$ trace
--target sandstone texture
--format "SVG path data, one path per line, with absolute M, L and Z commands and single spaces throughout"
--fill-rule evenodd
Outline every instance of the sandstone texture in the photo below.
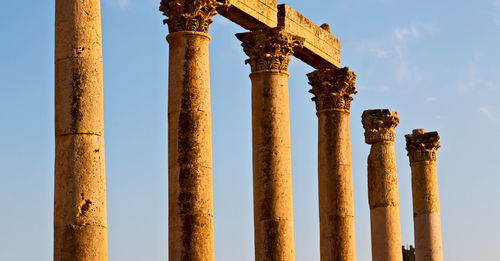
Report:
M 349 112 L 352 99 L 351 95 L 356 93 L 354 86 L 355 75 L 346 68 L 338 69 L 323 68 L 307 75 L 312 86 L 311 92 L 316 96 L 312 100 L 316 102 L 318 121 L 318 175 L 319 197 L 320 245 L 321 261 L 355 261 L 355 241 L 352 172 L 351 154 L 349 128 Z
M 436 154 L 437 150 L 440 146 L 439 141 L 439 136 L 437 132 L 427 132 L 422 129 L 416 129 L 412 134 L 406 135 L 407 149 L 410 162 L 412 177 L 412 189 L 413 201 L 414 223 L 415 247 L 415 253 L 416 261 L 443 261 L 441 228 L 440 217 L 438 187 L 436 169 L 437 159 Z
M 210 85 L 209 68 L 209 51 L 208 47 L 210 39 L 208 31 L 212 16 L 217 14 L 216 8 L 223 5 L 214 0 L 190 1 L 174 1 L 162 0 L 159 8 L 167 18 L 164 22 L 168 25 L 170 34 L 166 37 L 169 45 L 168 110 L 168 166 L 169 230 L 169 261 L 214 261 L 213 233 L 213 210 L 212 163 Z
M 103 261 L 107 259 L 106 189 L 105 185 L 103 109 L 102 62 L 100 7 L 99 0 L 80 1 L 76 0 L 56 0 L 55 8 L 55 180 L 54 203 L 54 260 L 61 261 Z
M 294 261 L 294 253 L 293 217 L 290 136 L 288 86 L 288 64 L 294 51 L 301 48 L 303 44 L 303 39 L 287 33 L 278 28 L 259 30 L 249 33 L 237 34 L 238 39 L 242 40 L 242 46 L 249 59 L 245 62 L 251 65 L 252 97 L 252 125 L 253 159 L 254 216 L 255 244 L 255 261 Z
M 396 112 L 388 110 L 368 110 L 363 112 L 362 119 L 362 123 L 365 130 L 365 140 L 367 144 L 371 144 L 370 153 L 368 157 L 368 185 L 370 212 L 372 244 L 372 261 L 402 261 L 401 240 L 400 221 L 397 178 L 394 147 L 395 133 L 394 129 L 399 124 L 399 118 Z
M 265 29 L 279 27 L 291 34 L 304 38 L 305 40 L 303 48 L 294 52 L 294 55 L 306 63 L 317 69 L 327 67 L 340 67 L 340 47 L 339 40 L 330 33 L 328 25 L 318 26 L 289 6 L 284 4 L 278 5 L 276 0 L 220 0 L 219 3 L 225 3 L 217 9 L 220 14 L 246 29 L 253 31 L 261 29 Z

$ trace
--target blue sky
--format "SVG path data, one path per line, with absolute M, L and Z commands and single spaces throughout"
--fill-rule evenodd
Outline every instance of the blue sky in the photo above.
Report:
M 329 23 L 333 33 L 341 42 L 342 66 L 348 66 L 358 75 L 357 86 L 359 93 L 355 95 L 350 117 L 355 209 L 357 260 L 370 260 L 370 234 L 367 195 L 366 162 L 369 146 L 364 144 L 361 114 L 365 109 L 388 108 L 398 111 L 401 121 L 397 128 L 396 155 L 399 185 L 402 237 L 405 244 L 413 243 L 410 172 L 403 136 L 416 127 L 440 131 L 442 148 L 438 151 L 438 167 L 444 254 L 447 261 L 498 260 L 497 250 L 500 240 L 500 164 L 498 149 L 500 145 L 500 6 L 500 0 L 457 1 L 335 0 L 289 0 L 288 4 L 318 24 Z M 106 161 L 108 204 L 109 259 L 124 261 L 147 260 L 167 260 L 167 98 L 168 46 L 164 38 L 168 31 L 158 10 L 159 0 L 102 0 Z M 52 260 L 52 222 L 54 145 L 53 130 L 53 73 L 54 1 L 41 0 L 28 3 L 21 1 L 3 1 L 0 13 L 0 89 L 0 206 L 0 260 Z M 217 261 L 253 260 L 253 241 L 250 89 L 249 67 L 243 63 L 246 58 L 234 34 L 245 30 L 222 17 L 215 17 L 210 29 L 212 40 L 210 45 L 215 231 L 215 256 Z M 293 189 L 296 260 L 319 260 L 317 188 L 317 121 L 306 75 L 314 69 L 293 58 L 289 71 Z

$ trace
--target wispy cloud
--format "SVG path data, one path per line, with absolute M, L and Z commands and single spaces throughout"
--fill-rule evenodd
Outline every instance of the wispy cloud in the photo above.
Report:
M 492 78 L 493 73 L 483 68 L 480 68 L 478 64 L 481 64 L 481 54 L 477 53 L 474 59 L 468 66 L 458 86 L 458 91 L 460 95 L 466 95 L 472 92 L 487 91 L 491 91 L 500 88 L 498 85 Z
M 426 97 L 424 100 L 425 103 L 430 103 L 435 101 L 438 99 L 435 97 Z
M 481 107 L 477 110 L 488 119 L 493 122 L 497 122 L 498 120 L 497 116 L 494 112 L 492 108 L 488 107 Z
M 495 11 L 494 12 L 494 17 L 495 21 L 499 26 L 500 24 L 500 0 L 494 0 L 493 2 L 493 6 Z
M 398 26 L 385 36 L 381 38 L 367 40 L 361 43 L 358 49 L 359 51 L 368 53 L 377 58 L 388 58 L 393 59 L 397 77 L 401 81 L 415 83 L 422 79 L 418 66 L 412 64 L 408 57 L 411 52 L 411 43 L 419 39 L 423 36 L 437 31 L 436 27 L 430 23 L 416 22 L 405 26 Z

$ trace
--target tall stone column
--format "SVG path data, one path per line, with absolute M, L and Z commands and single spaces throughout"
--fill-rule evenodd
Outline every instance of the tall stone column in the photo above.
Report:
M 436 152 L 439 147 L 439 136 L 438 132 L 427 132 L 422 129 L 415 129 L 413 133 L 405 136 L 406 140 L 406 148 L 408 152 L 412 174 L 412 188 L 414 219 L 415 253 L 416 261 L 443 261 L 441 230 L 439 205 L 438 186 L 436 170 L 437 159 Z
M 368 187 L 371 223 L 372 255 L 372 261 L 402 261 L 400 221 L 397 179 L 394 148 L 395 134 L 394 128 L 399 124 L 399 118 L 397 112 L 386 110 L 368 110 L 363 112 L 362 119 L 362 123 L 365 130 L 365 142 L 371 145 L 370 153 L 368 157 Z
M 346 67 L 341 69 L 331 68 L 320 69 L 308 74 L 309 82 L 312 86 L 311 93 L 315 95 L 313 99 L 316 104 L 318 123 L 318 174 L 319 196 L 320 239 L 321 261 L 355 261 L 355 241 L 352 172 L 349 126 L 350 103 L 354 99 L 350 96 L 356 93 L 355 84 L 356 75 Z
M 252 72 L 250 76 L 252 83 L 252 120 L 253 142 L 253 180 L 254 202 L 255 254 L 255 261 L 294 261 L 294 253 L 292 194 L 290 136 L 288 88 L 288 77 L 287 68 L 294 48 L 302 46 L 304 40 L 287 33 L 278 28 L 274 28 L 236 35 L 243 43 L 244 52 L 250 57 L 246 62 L 250 64 Z
M 99 0 L 55 0 L 55 181 L 54 204 L 54 260 L 81 261 L 107 261 L 107 243 L 106 198 L 103 129 L 103 89 L 101 35 L 100 4 Z
M 208 31 L 212 16 L 217 14 L 216 8 L 219 4 L 214 0 L 189 1 L 185 0 L 162 0 L 160 9 L 167 18 L 164 23 L 168 24 L 169 32 L 167 39 L 169 46 L 168 108 L 168 147 L 169 241 L 169 261 L 175 261 L 214 260 L 213 241 L 213 201 L 212 178 L 211 119 L 209 65 L 209 51 L 208 46 L 210 39 Z

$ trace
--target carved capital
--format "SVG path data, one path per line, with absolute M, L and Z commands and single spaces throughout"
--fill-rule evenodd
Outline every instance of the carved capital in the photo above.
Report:
M 376 110 L 367 110 L 363 112 L 362 117 L 362 123 L 365 130 L 365 142 L 368 144 L 374 144 L 379 142 L 388 141 L 395 141 L 395 128 L 399 123 L 399 118 L 397 112 L 391 110 L 385 109 L 378 109 Z
M 164 24 L 168 24 L 169 32 L 172 33 L 180 31 L 192 31 L 208 33 L 209 26 L 213 21 L 210 19 L 217 14 L 216 8 L 220 6 L 227 6 L 229 1 L 225 0 L 162 0 L 159 9 L 168 19 L 164 19 Z
M 316 96 L 311 99 L 316 103 L 317 111 L 333 109 L 339 109 L 349 111 L 351 102 L 353 100 L 352 95 L 357 93 L 355 86 L 356 74 L 351 71 L 350 72 L 348 66 L 343 68 L 323 68 L 308 74 L 309 84 L 313 87 L 309 92 Z
M 294 54 L 294 49 L 298 48 L 302 48 L 304 42 L 304 38 L 296 36 L 286 32 L 280 28 L 273 28 L 269 29 L 263 29 L 252 32 L 236 34 L 236 37 L 241 41 L 244 52 L 250 57 L 244 63 L 250 64 L 252 72 L 267 70 L 276 70 L 287 71 L 290 60 L 290 56 Z
M 406 148 L 411 163 L 423 161 L 436 161 L 437 159 L 436 152 L 438 148 L 440 148 L 439 136 L 438 132 L 425 132 L 425 130 L 414 130 L 412 134 L 405 135 L 406 141 Z

